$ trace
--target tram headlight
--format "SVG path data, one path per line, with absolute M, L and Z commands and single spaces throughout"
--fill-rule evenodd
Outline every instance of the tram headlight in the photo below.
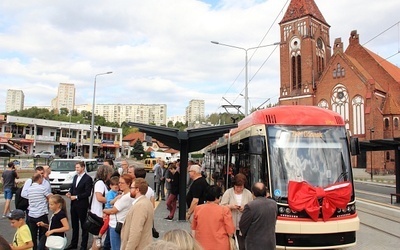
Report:
M 355 205 L 352 205 L 351 207 L 351 211 L 355 211 Z
M 286 214 L 290 214 L 291 213 L 291 209 L 290 208 L 286 208 L 285 210 Z
M 342 210 L 339 208 L 337 209 L 337 213 L 341 213 Z
M 282 214 L 285 212 L 285 208 L 283 207 L 279 207 L 279 213 Z
M 351 212 L 351 206 L 347 206 L 347 212 Z

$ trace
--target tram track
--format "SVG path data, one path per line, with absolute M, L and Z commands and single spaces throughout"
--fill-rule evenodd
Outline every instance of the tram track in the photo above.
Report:
M 394 232 L 396 228 L 399 228 L 400 222 L 400 218 L 399 216 L 383 213 L 383 209 L 390 209 L 396 213 L 400 213 L 400 211 L 398 207 L 362 198 L 357 198 L 361 203 L 371 204 L 381 208 L 379 209 L 371 209 L 371 207 L 364 206 L 360 205 L 356 207 L 359 214 L 360 220 L 360 224 L 382 233 L 392 236 L 400 240 L 400 231 Z

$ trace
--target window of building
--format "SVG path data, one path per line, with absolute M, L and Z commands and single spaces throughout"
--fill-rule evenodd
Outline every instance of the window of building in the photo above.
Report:
M 389 129 L 390 124 L 389 119 L 390 118 L 384 118 L 384 128 L 385 130 Z
M 328 100 L 323 99 L 318 103 L 318 107 L 326 109 L 329 109 L 329 105 L 327 101 Z
M 37 130 L 36 135 L 43 135 L 43 128 L 41 127 L 37 127 Z
M 393 121 L 394 129 L 397 130 L 399 129 L 399 118 L 395 117 L 394 119 L 393 117 Z
M 332 110 L 338 113 L 342 116 L 344 120 L 349 120 L 349 99 L 348 92 L 344 85 L 340 84 L 337 84 L 332 91 L 331 96 L 331 104 Z
M 362 96 L 358 95 L 354 97 L 352 101 L 353 117 L 353 133 L 356 134 L 363 134 L 365 133 L 364 120 L 364 100 Z
M 385 152 L 386 158 L 385 156 L 386 160 L 386 161 L 390 161 L 390 152 L 388 151 Z

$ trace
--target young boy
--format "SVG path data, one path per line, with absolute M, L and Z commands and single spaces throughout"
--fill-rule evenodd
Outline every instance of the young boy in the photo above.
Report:
M 118 196 L 119 186 L 119 178 L 118 176 L 114 176 L 110 178 L 110 191 L 107 193 L 106 198 L 106 202 L 105 207 L 106 209 L 111 208 L 112 208 L 117 199 L 115 198 Z M 100 230 L 97 240 L 101 240 L 102 237 L 105 232 L 107 232 L 109 224 L 109 215 L 104 214 L 103 217 L 103 225 L 101 229 Z
M 15 210 L 11 211 L 7 217 L 9 218 L 12 227 L 16 228 L 17 230 L 14 236 L 13 242 L 10 246 L 12 250 L 32 250 L 34 245 L 32 239 L 31 233 L 29 228 L 27 224 L 26 226 L 25 219 L 25 212 L 19 209 Z

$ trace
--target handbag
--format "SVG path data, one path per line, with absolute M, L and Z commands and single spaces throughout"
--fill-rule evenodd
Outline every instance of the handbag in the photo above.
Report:
M 115 214 L 117 225 L 116 223 L 115 232 L 118 234 L 120 234 L 122 229 L 123 223 L 119 222 L 117 219 L 117 215 Z
M 85 230 L 94 235 L 98 235 L 103 224 L 103 219 L 90 211 L 88 211 L 86 220 L 83 226 Z
M 51 235 L 47 237 L 45 245 L 47 248 L 58 249 L 64 249 L 64 248 L 66 244 L 66 240 L 65 242 L 64 237 L 59 236 L 55 236 Z
M 64 246 L 65 248 L 67 242 L 64 237 L 52 235 L 49 235 L 46 240 L 45 245 L 47 248 L 56 249 L 64 249 Z M 50 219 L 50 221 L 48 229 L 49 231 L 51 227 L 51 224 L 54 214 L 53 214 Z M 64 235 L 65 237 L 65 234 Z
M 230 250 L 236 250 L 238 249 L 236 245 L 235 239 L 232 237 L 228 236 L 229 240 L 230 248 Z
M 122 229 L 123 223 L 119 222 L 117 222 L 116 227 L 115 229 L 116 233 L 120 234 Z
M 159 231 L 158 233 L 154 226 L 153 225 L 152 230 L 152 234 L 153 238 L 159 238 Z
M 98 235 L 103 224 L 104 223 L 102 218 L 93 213 L 89 210 L 87 213 L 87 215 L 85 223 L 84 222 L 83 228 L 90 233 L 94 235 Z M 94 187 L 96 183 L 99 180 L 96 180 L 96 181 L 93 185 L 89 207 L 90 209 L 93 200 L 94 192 Z

